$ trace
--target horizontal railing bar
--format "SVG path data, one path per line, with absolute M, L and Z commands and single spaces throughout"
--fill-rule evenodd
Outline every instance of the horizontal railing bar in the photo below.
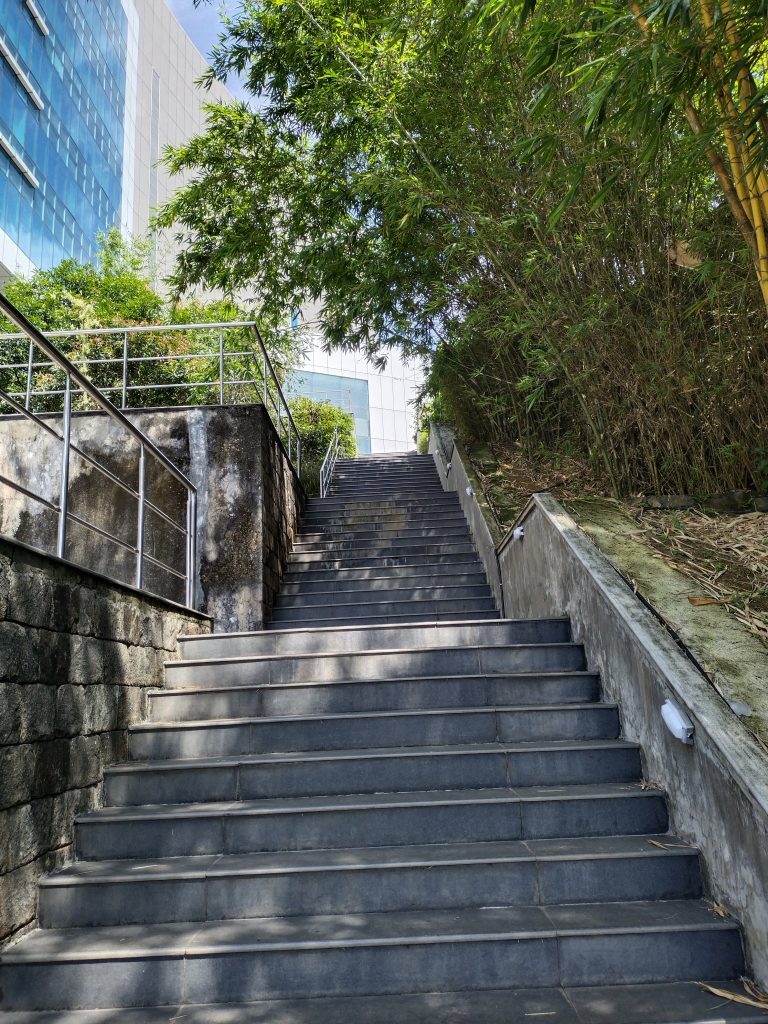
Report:
M 174 576 L 185 581 L 186 576 L 174 569 L 166 563 L 163 562 L 144 552 L 144 559 L 148 561 Z
M 155 356 L 129 356 L 127 361 L 129 365 L 150 362 L 168 362 L 201 359 L 214 359 L 218 361 L 221 356 L 218 352 L 212 353 L 171 353 Z M 125 361 L 122 357 L 106 357 L 98 359 L 73 359 L 69 361 L 75 366 L 84 366 L 118 364 L 123 365 Z M 0 363 L 0 369 L 4 370 L 17 369 L 22 369 L 26 372 L 30 366 L 34 370 L 44 369 L 51 366 L 50 362 Z M 255 354 L 249 350 L 237 350 L 224 353 L 225 360 L 239 356 L 249 356 L 255 359 Z
M 96 328 L 84 330 L 65 330 L 40 332 L 44 338 L 89 337 L 107 335 L 131 335 L 143 333 L 178 333 L 189 330 L 204 330 L 224 328 L 245 328 L 258 326 L 255 321 L 229 321 L 229 322 L 174 324 L 148 325 L 136 325 L 128 327 L 102 328 Z M 22 327 L 22 334 L 0 334 L 0 341 L 19 340 L 25 336 L 26 332 Z M 9 316 L 14 322 L 14 318 Z
M 136 391 L 159 390 L 203 388 L 219 387 L 219 381 L 210 381 L 208 382 L 177 382 L 166 384 L 130 385 L 125 388 L 126 392 Z M 59 396 L 66 394 L 65 390 L 57 389 L 55 390 L 34 390 L 29 392 L 30 397 Z M 225 380 L 225 386 L 234 385 L 247 385 L 262 384 L 262 380 L 258 378 L 252 379 L 241 379 Z M 123 391 L 122 384 L 100 388 L 103 394 Z M 36 420 L 39 416 L 50 415 L 61 415 L 58 413 L 45 411 L 32 415 Z M 18 397 L 22 395 L 26 396 L 26 392 L 9 392 L 5 394 Z
M 187 528 L 181 526 L 173 520 L 170 516 L 157 506 L 145 498 L 145 507 L 151 510 L 164 520 L 182 535 L 187 536 Z
M 89 529 L 133 554 L 137 554 L 138 548 L 134 545 L 128 543 L 113 535 L 73 512 L 67 510 L 67 519 L 72 520 Z
M 55 429 L 38 417 L 38 416 L 15 400 L 15 396 L 20 393 L 12 393 L 6 392 L 0 389 L 0 402 L 4 401 L 17 411 L 18 414 L 36 423 L 57 440 L 63 444 L 64 438 Z
M 22 493 L 29 498 L 42 504 L 51 510 L 57 513 L 59 512 L 59 506 L 56 504 L 29 490 L 21 484 L 6 477 L 0 473 L 0 484 L 6 485 L 12 489 Z

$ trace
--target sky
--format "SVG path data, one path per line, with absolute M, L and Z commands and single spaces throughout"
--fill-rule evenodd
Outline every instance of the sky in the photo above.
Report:
M 166 0 L 167 4 L 202 54 L 207 58 L 218 38 L 220 27 L 220 9 L 227 4 L 218 0 L 209 0 L 195 7 L 192 0 Z M 246 95 L 239 81 L 230 79 L 227 83 L 228 88 L 239 99 L 244 99 Z M 230 2 L 230 8 L 234 5 Z

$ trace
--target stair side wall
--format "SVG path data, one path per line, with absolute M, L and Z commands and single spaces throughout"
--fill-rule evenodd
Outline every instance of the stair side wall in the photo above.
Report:
M 147 688 L 163 686 L 163 662 L 177 657 L 177 635 L 210 631 L 210 620 L 0 537 L 0 942 L 12 938 L 36 923 L 38 877 L 73 857 L 74 816 L 97 805 L 104 766 L 127 756 L 127 729 L 144 718 Z
M 551 494 L 535 494 L 517 522 L 525 531 L 521 540 L 509 532 L 498 553 L 508 617 L 568 615 L 575 640 L 585 643 L 590 669 L 600 673 L 606 698 L 620 703 L 624 736 L 642 745 L 646 780 L 668 793 L 672 830 L 701 849 L 710 894 L 743 923 L 750 970 L 763 986 L 768 982 L 768 758 L 742 723 L 610 564 Z M 689 747 L 674 739 L 664 726 L 659 709 L 669 697 L 688 714 L 695 726 L 695 742 Z

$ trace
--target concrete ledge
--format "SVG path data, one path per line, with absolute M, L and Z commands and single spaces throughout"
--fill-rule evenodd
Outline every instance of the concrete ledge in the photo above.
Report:
M 506 615 L 504 591 L 496 554 L 496 548 L 502 537 L 478 480 L 473 474 L 470 461 L 452 431 L 445 427 L 439 427 L 430 423 L 429 452 L 433 457 L 444 490 L 456 492 L 470 528 L 477 551 L 484 565 L 489 584 L 498 608 L 502 616 Z
M 710 893 L 743 923 L 751 970 L 762 985 L 768 982 L 768 757 L 707 679 L 693 664 L 551 494 L 534 494 L 516 523 L 525 529 L 524 540 L 514 540 L 510 530 L 498 550 L 500 573 L 504 588 L 507 616 L 570 616 L 575 641 L 585 642 L 590 667 L 601 674 L 605 695 L 620 704 L 625 737 L 642 744 L 647 780 L 668 792 L 673 830 L 702 849 Z M 667 732 L 660 715 L 660 705 L 670 697 L 691 717 L 696 729 L 694 746 L 683 746 Z

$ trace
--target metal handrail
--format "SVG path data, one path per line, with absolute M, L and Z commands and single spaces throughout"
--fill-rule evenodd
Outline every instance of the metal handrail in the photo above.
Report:
M 328 491 L 338 457 L 340 444 L 340 434 L 338 425 L 334 427 L 333 434 L 320 470 L 320 497 L 323 498 L 327 496 Z
M 71 360 L 69 365 L 86 369 L 92 366 L 122 366 L 122 384 L 100 388 L 101 395 L 121 393 L 120 409 L 128 408 L 128 397 L 132 392 L 153 391 L 184 391 L 205 388 L 218 389 L 218 405 L 226 405 L 226 388 L 233 386 L 261 386 L 262 400 L 278 435 L 299 475 L 301 471 L 301 436 L 293 418 L 273 364 L 255 320 L 225 322 L 153 325 L 80 330 L 60 330 L 40 334 L 47 339 L 121 336 L 123 340 L 122 355 L 113 357 Z M 139 334 L 175 333 L 218 330 L 218 351 L 131 357 L 129 340 Z M 207 381 L 181 381 L 174 383 L 130 384 L 130 369 L 145 363 L 180 362 L 191 360 L 217 360 L 218 373 Z M 32 387 L 35 371 L 45 369 L 50 363 L 33 361 L 33 345 L 31 341 L 27 361 L 2 364 L 0 370 L 26 370 L 26 389 L 22 392 L 9 392 L 12 397 L 23 400 L 27 410 L 35 397 L 59 397 L 65 395 L 65 389 L 36 389 Z M 256 340 L 256 349 L 225 351 L 224 332 L 236 328 L 250 329 Z M 258 372 L 239 379 L 226 377 L 226 364 L 230 359 L 252 359 Z M 23 334 L 0 334 L 0 341 L 21 341 Z
M 35 347 L 44 353 L 49 362 L 65 374 L 64 398 L 60 432 L 30 409 L 28 399 L 24 406 L 11 395 L 0 388 L 0 401 L 7 403 L 17 414 L 37 424 L 62 443 L 60 481 L 58 503 L 53 502 L 4 476 L 1 482 L 53 511 L 58 515 L 56 553 L 62 559 L 66 557 L 68 523 L 73 521 L 114 542 L 136 555 L 134 582 L 138 589 L 145 589 L 144 566 L 146 561 L 184 581 L 186 605 L 194 608 L 195 590 L 197 495 L 196 488 L 180 469 L 83 374 L 0 292 L 0 310 L 23 334 L 9 336 L 15 340 L 24 335 L 29 341 L 30 358 L 27 365 L 32 366 Z M 136 544 L 129 544 L 69 509 L 69 483 L 71 455 L 73 451 L 109 480 L 117 483 L 137 500 Z M 132 437 L 139 444 L 138 485 L 135 489 L 127 484 L 72 441 L 72 389 L 78 389 Z M 146 468 L 148 455 L 182 486 L 186 494 L 186 522 L 182 528 L 146 498 Z M 154 511 L 185 536 L 185 565 L 183 574 L 145 551 L 145 517 L 148 509 Z M 27 398 L 31 391 L 28 377 Z

